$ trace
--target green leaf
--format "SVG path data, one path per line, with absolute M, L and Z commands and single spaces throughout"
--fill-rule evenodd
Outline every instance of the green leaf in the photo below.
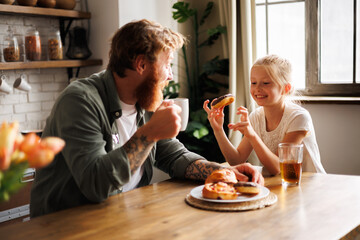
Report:
M 0 202 L 2 201 L 6 201 L 9 199 L 10 195 L 16 192 L 25 185 L 21 183 L 21 179 L 23 176 L 23 174 L 28 166 L 28 162 L 23 162 L 18 164 L 12 163 L 10 166 L 6 171 L 1 172 L 0 187 Z
M 203 74 L 202 81 L 202 86 L 201 86 L 204 91 L 215 94 L 217 94 L 219 93 L 221 88 L 228 88 L 228 84 L 224 83 L 218 82 L 210 78 L 205 74 Z
M 208 2 L 206 9 L 205 9 L 202 17 L 201 18 L 199 25 L 203 25 L 206 19 L 210 14 L 214 5 L 214 2 Z
M 222 34 L 226 33 L 226 27 L 224 26 L 218 25 L 216 28 L 208 29 L 207 34 L 208 32 L 209 37 L 197 47 L 201 48 L 205 46 L 210 46 L 214 44 L 215 42 L 221 35 Z
M 182 23 L 187 21 L 189 17 L 193 17 L 197 10 L 189 8 L 189 3 L 182 2 L 178 2 L 174 4 L 172 8 L 176 10 L 176 11 L 171 12 L 173 13 L 173 16 L 172 16 L 175 21 L 176 19 L 178 23 Z
M 202 124 L 202 125 L 207 123 L 207 114 L 204 109 L 200 108 L 202 109 L 199 109 L 190 113 L 190 118 L 191 120 L 200 124 Z M 198 126 L 198 128 L 200 128 L 203 126 Z
M 203 65 L 203 73 L 207 74 L 208 75 L 218 74 L 228 76 L 229 74 L 229 59 L 219 59 L 219 56 L 216 56 L 216 57 L 212 59 L 204 64 Z
M 199 139 L 201 139 L 205 136 L 209 134 L 209 130 L 205 127 L 202 128 L 194 132 L 194 136 Z
M 211 28 L 207 30 L 207 32 L 209 36 L 216 35 L 217 33 L 224 34 L 226 33 L 226 27 L 221 25 L 219 25 L 215 28 Z
M 164 88 L 163 93 L 164 100 L 165 99 L 174 98 L 178 97 L 179 94 L 180 84 L 175 82 L 176 81 L 171 80 L 168 85 Z
M 187 133 L 192 135 L 193 136 L 198 139 L 200 139 L 209 134 L 209 132 L 208 128 L 205 124 L 207 123 L 207 114 L 203 109 L 199 109 L 198 111 L 192 113 L 195 119 L 189 122 L 186 131 Z M 205 118 L 204 120 L 204 116 L 205 114 Z

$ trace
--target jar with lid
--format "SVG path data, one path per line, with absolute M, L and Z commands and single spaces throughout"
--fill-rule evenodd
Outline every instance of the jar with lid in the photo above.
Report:
M 20 51 L 17 39 L 14 35 L 14 34 L 10 26 L 8 26 L 7 34 L 4 38 L 3 47 L 3 52 L 4 60 L 7 62 L 12 62 L 19 61 L 20 59 Z
M 48 56 L 49 60 L 62 60 L 63 58 L 63 50 L 62 43 L 59 30 L 53 27 L 50 31 L 48 37 Z
M 25 38 L 25 47 L 26 59 L 32 61 L 37 61 L 41 60 L 41 42 L 38 30 L 37 29 L 33 27 L 27 31 Z

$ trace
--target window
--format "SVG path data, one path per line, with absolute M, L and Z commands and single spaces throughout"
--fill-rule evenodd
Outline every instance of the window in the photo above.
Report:
M 257 58 L 273 52 L 290 60 L 293 66 L 293 80 L 295 88 L 302 91 L 306 95 L 360 95 L 360 7 L 356 0 L 256 0 L 256 14 Z

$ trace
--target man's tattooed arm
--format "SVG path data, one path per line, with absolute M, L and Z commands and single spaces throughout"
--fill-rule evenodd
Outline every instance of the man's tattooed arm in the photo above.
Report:
M 214 170 L 226 168 L 218 163 L 217 163 L 204 160 L 197 160 L 193 162 L 187 167 L 185 175 L 185 178 L 197 180 L 205 180 Z
M 149 141 L 146 136 L 139 134 L 134 134 L 124 145 L 123 147 L 127 153 L 128 158 L 130 162 L 130 165 L 131 173 L 134 173 L 144 162 L 148 156 L 155 143 L 154 141 Z

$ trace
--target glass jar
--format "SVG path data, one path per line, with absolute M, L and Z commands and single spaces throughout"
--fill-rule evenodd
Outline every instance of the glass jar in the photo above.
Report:
M 17 39 L 14 35 L 12 30 L 10 26 L 8 26 L 7 34 L 4 38 L 3 47 L 3 52 L 4 60 L 7 62 L 12 62 L 19 61 L 20 59 L 20 51 Z
M 32 28 L 28 30 L 25 37 L 25 47 L 26 59 L 30 61 L 37 61 L 41 60 L 41 42 L 40 38 L 39 33 L 36 29 L 37 28 Z
M 52 28 L 48 36 L 48 56 L 49 60 L 62 60 L 63 58 L 63 50 L 62 43 L 60 35 L 60 31 L 54 28 Z

